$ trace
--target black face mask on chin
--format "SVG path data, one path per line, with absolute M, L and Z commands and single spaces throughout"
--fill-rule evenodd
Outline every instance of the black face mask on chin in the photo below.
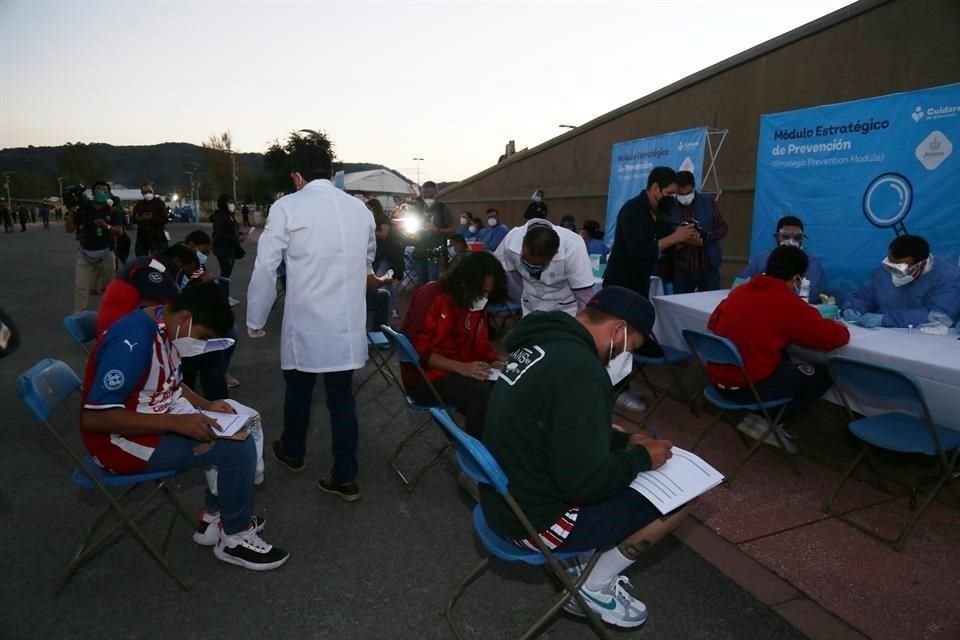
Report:
M 672 196 L 665 196 L 660 199 L 657 205 L 657 213 L 659 216 L 663 216 L 667 215 L 675 204 L 675 198 Z

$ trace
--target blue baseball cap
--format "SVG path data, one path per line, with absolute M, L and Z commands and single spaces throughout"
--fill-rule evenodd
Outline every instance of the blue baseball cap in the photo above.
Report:
M 659 358 L 664 356 L 662 348 L 653 336 L 653 329 L 655 321 L 655 309 L 651 302 L 645 297 L 633 290 L 622 286 L 607 286 L 596 293 L 587 304 L 587 308 L 593 308 L 623 320 L 632 328 L 642 334 L 645 338 L 643 346 L 635 353 L 649 357 Z

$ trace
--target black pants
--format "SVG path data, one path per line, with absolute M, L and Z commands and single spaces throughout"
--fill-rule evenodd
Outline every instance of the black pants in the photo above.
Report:
M 206 399 L 211 400 L 225 399 L 229 397 L 225 376 L 227 369 L 225 352 L 219 351 L 185 358 L 181 362 L 181 370 L 183 383 Z M 197 384 L 198 379 L 202 392 L 198 389 Z
M 482 437 L 489 398 L 493 388 L 493 382 L 477 380 L 456 374 L 448 374 L 443 377 L 433 381 L 433 385 L 444 402 L 454 407 L 465 415 L 465 431 L 478 439 Z M 419 404 L 430 406 L 436 406 L 436 400 L 426 384 L 420 384 L 406 390 L 411 398 Z
M 793 396 L 793 401 L 788 404 L 784 416 L 784 422 L 792 420 L 811 406 L 829 390 L 833 383 L 826 366 L 821 364 L 793 363 L 785 360 L 779 365 L 772 375 L 754 384 L 762 400 L 772 400 Z M 749 388 L 742 388 L 737 390 L 720 390 L 721 395 L 734 402 L 755 402 Z M 778 406 L 770 411 L 773 418 L 779 410 Z
M 227 295 L 230 296 L 230 279 L 236 258 L 236 248 L 232 246 L 224 247 L 219 247 L 215 246 L 213 250 L 218 260 L 220 269 L 220 279 L 226 290 Z

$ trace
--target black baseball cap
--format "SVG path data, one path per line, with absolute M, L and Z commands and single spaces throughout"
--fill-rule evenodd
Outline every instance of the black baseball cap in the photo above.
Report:
M 643 346 L 636 353 L 647 357 L 656 358 L 663 357 L 664 353 L 662 348 L 653 336 L 653 328 L 655 321 L 655 308 L 647 298 L 629 288 L 618 286 L 607 286 L 596 293 L 587 304 L 587 308 L 593 308 L 626 321 L 635 330 L 642 334 L 645 338 Z

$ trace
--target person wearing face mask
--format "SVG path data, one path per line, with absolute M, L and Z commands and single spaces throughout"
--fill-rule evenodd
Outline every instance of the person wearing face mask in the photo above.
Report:
M 524 220 L 541 219 L 547 219 L 548 215 L 548 206 L 545 200 L 545 195 L 543 189 L 537 189 L 532 196 L 524 215 Z
M 418 287 L 438 278 L 441 264 L 446 264 L 445 246 L 447 238 L 457 232 L 459 222 L 447 205 L 437 199 L 438 190 L 435 182 L 429 181 L 422 183 L 421 196 L 415 203 L 413 208 L 419 210 L 422 216 L 422 228 L 415 233 L 413 263 Z
M 249 337 L 261 338 L 276 296 L 277 267 L 285 260 L 286 285 L 280 343 L 280 363 L 285 383 L 283 434 L 273 444 L 274 458 L 292 472 L 301 472 L 305 466 L 306 438 L 310 425 L 313 393 L 318 373 L 322 375 L 330 421 L 333 459 L 331 474 L 316 481 L 319 489 L 349 502 L 359 501 L 357 446 L 359 427 L 352 387 L 353 371 L 364 367 L 368 357 L 366 323 L 366 282 L 376 254 L 376 223 L 362 201 L 333 186 L 332 160 L 322 137 L 301 137 L 294 150 L 285 157 L 296 191 L 275 201 L 258 244 L 257 255 L 249 286 L 246 323 Z
M 466 242 L 480 242 L 480 233 L 483 228 L 483 224 L 469 212 L 462 212 L 459 219 L 460 225 L 456 233 L 462 236 Z
M 932 255 L 927 241 L 920 236 L 904 235 L 893 240 L 883 261 L 873 272 L 870 279 L 848 298 L 843 307 L 842 318 L 866 327 L 916 327 L 933 322 L 950 326 L 960 318 L 960 267 L 953 261 Z
M 99 292 L 101 286 L 105 289 L 116 273 L 116 264 L 113 250 L 115 239 L 124 233 L 119 212 L 110 205 L 110 185 L 104 181 L 98 181 L 93 185 L 92 200 L 82 199 L 74 213 L 68 217 L 65 227 L 67 233 L 76 233 L 79 243 L 79 250 L 76 263 L 74 300 L 74 312 L 80 312 L 87 308 L 91 290 Z
M 783 244 L 772 251 L 763 272 L 732 291 L 713 312 L 706 326 L 711 332 L 734 343 L 743 358 L 744 367 L 761 398 L 769 400 L 792 396 L 793 400 L 787 405 L 783 419 L 787 423 L 823 396 L 832 384 L 825 364 L 794 363 L 784 357 L 785 349 L 794 344 L 812 350 L 828 352 L 846 345 L 851 337 L 843 322 L 823 318 L 819 311 L 796 295 L 809 268 L 809 256 L 798 247 Z M 754 402 L 754 398 L 738 366 L 709 364 L 707 373 L 722 395 L 737 403 Z M 759 438 L 769 427 L 759 415 L 751 414 L 737 427 L 749 437 Z M 797 450 L 780 424 L 775 426 L 783 436 L 790 454 Z M 775 436 L 770 433 L 765 442 L 774 446 L 781 446 Z
M 164 202 L 155 196 L 153 187 L 148 181 L 141 185 L 142 200 L 135 204 L 132 213 L 132 218 L 137 227 L 137 234 L 134 248 L 136 257 L 140 257 L 160 251 L 168 246 L 165 230 L 167 219 L 167 208 Z
M 605 622 L 620 627 L 637 627 L 646 620 L 647 610 L 623 572 L 650 547 L 683 522 L 689 510 L 685 507 L 665 517 L 644 497 L 629 486 L 639 472 L 661 467 L 671 455 L 672 443 L 642 434 L 628 434 L 613 428 L 613 386 L 628 377 L 635 353 L 663 353 L 651 336 L 656 314 L 651 303 L 635 291 L 615 285 L 600 290 L 576 317 L 557 312 L 532 314 L 523 318 L 504 341 L 509 354 L 490 399 L 483 441 L 510 479 L 510 490 L 546 546 L 558 552 L 581 552 L 583 562 L 597 549 L 604 549 L 582 588 L 584 599 Z M 504 501 L 490 486 L 480 486 L 481 507 L 491 529 L 526 550 L 538 548 Z M 567 612 L 583 615 L 575 603 L 566 604 Z M 570 393 L 571 381 L 576 381 L 576 393 Z
M 212 237 L 213 251 L 218 261 L 220 269 L 219 280 L 226 289 L 231 305 L 239 304 L 239 300 L 230 296 L 230 281 L 235 261 L 244 256 L 245 252 L 241 245 L 245 238 L 245 233 L 241 231 L 235 215 L 236 207 L 231 196 L 222 193 L 217 200 L 217 209 L 210 217 L 213 227 Z
M 720 288 L 720 277 L 719 270 L 722 260 L 719 242 L 728 234 L 728 226 L 721 216 L 715 199 L 705 194 L 696 191 L 694 175 L 688 171 L 678 171 L 677 176 L 677 193 L 675 203 L 666 217 L 667 223 L 674 230 L 684 225 L 692 225 L 698 232 L 699 236 L 694 242 L 677 244 L 673 247 L 671 259 L 673 291 L 677 294 L 716 290 Z
M 252 515 L 252 501 L 257 462 L 255 438 L 249 437 L 242 440 L 217 439 L 218 422 L 200 411 L 259 416 L 255 410 L 230 400 L 208 401 L 181 383 L 179 372 L 181 358 L 195 355 L 204 350 L 207 340 L 221 336 L 234 325 L 233 315 L 224 294 L 214 283 L 195 283 L 170 302 L 133 311 L 111 326 L 90 355 L 84 381 L 80 427 L 84 445 L 97 463 L 109 472 L 126 474 L 145 473 L 214 465 L 218 470 L 215 485 L 208 490 L 200 524 L 193 541 L 212 548 L 217 560 L 259 571 L 274 569 L 287 562 L 288 553 L 265 542 L 259 535 L 264 521 Z
M 500 222 L 498 209 L 493 208 L 488 208 L 486 212 L 485 228 L 480 231 L 480 239 L 484 244 L 485 250 L 495 252 L 509 231 L 508 227 Z
M 656 167 L 649 173 L 646 189 L 621 207 L 616 223 L 614 240 L 604 274 L 603 287 L 615 285 L 630 288 L 645 297 L 649 295 L 650 277 L 654 274 L 660 253 L 680 244 L 692 244 L 698 242 L 699 234 L 693 226 L 679 227 L 671 233 L 666 232 L 665 217 L 673 207 L 677 184 L 676 172 L 668 167 Z
M 536 311 L 548 311 L 561 310 L 573 316 L 582 309 L 593 294 L 594 280 L 592 266 L 584 243 L 580 236 L 563 227 L 557 226 L 542 218 L 534 218 L 524 225 L 510 230 L 495 253 L 506 271 L 511 300 L 520 301 L 524 315 Z
M 581 236 L 584 240 L 589 255 L 599 255 L 601 264 L 606 263 L 609 251 L 606 245 L 603 241 L 604 231 L 598 222 L 594 220 L 586 220 L 583 225 L 580 231 Z
M 478 439 L 482 434 L 488 399 L 493 385 L 489 380 L 493 370 L 501 367 L 502 357 L 495 352 L 489 341 L 487 304 L 502 302 L 506 296 L 505 274 L 498 260 L 489 252 L 470 252 L 458 258 L 443 277 L 418 289 L 411 300 L 402 329 L 419 355 L 424 372 L 445 404 L 456 408 L 465 415 L 465 430 Z M 438 403 L 432 392 L 412 366 L 404 364 L 401 368 L 402 380 L 407 394 L 419 404 L 433 406 Z
M 809 296 L 806 301 L 816 304 L 820 302 L 820 294 L 826 291 L 827 283 L 825 274 L 821 261 L 803 246 L 805 238 L 804 225 L 801 219 L 795 216 L 784 216 L 778 221 L 774 236 L 775 246 L 793 246 L 804 250 L 808 257 L 809 267 L 805 277 L 809 284 Z M 737 280 L 746 280 L 762 273 L 773 250 L 771 249 L 752 256 L 745 270 L 737 276 Z

